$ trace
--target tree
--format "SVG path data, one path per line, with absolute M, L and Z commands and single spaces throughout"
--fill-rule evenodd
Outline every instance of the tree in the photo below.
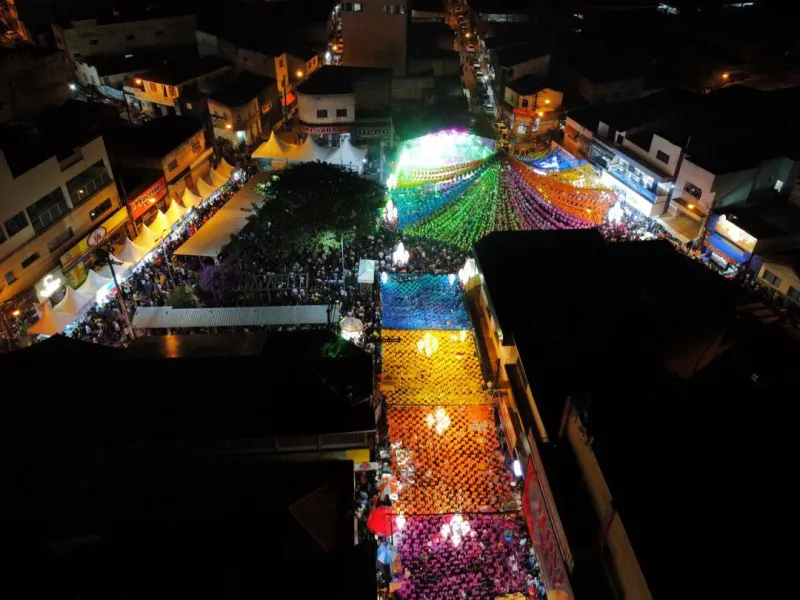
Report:
M 204 291 L 211 293 L 216 303 L 220 303 L 224 301 L 233 288 L 236 282 L 236 274 L 226 263 L 219 266 L 213 265 L 209 265 L 203 268 L 200 275 L 199 284 Z
M 362 178 L 356 173 L 339 166 L 318 162 L 300 164 L 273 176 L 266 184 L 257 190 L 265 197 L 265 203 L 251 216 L 251 229 L 256 235 L 256 243 L 266 245 L 276 241 L 284 250 L 317 250 L 323 245 L 330 247 L 334 241 L 344 240 L 349 243 L 354 237 L 371 233 L 375 229 L 379 212 L 384 203 L 386 190 L 381 183 Z
M 189 308 L 194 307 L 194 300 L 191 294 L 185 286 L 179 286 L 174 288 L 170 294 L 168 301 L 170 306 L 174 308 Z

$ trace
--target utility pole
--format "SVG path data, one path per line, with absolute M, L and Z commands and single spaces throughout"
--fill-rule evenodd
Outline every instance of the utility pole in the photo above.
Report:
M 341 242 L 341 251 L 342 273 L 342 290 L 344 293 L 345 289 L 345 267 L 344 248 L 344 244 L 343 237 L 342 235 Z
M 114 268 L 114 261 L 110 245 L 105 249 L 106 253 L 106 260 L 109 267 L 116 290 L 118 299 L 123 317 L 130 334 L 131 339 L 135 340 L 136 338 L 128 313 L 122 288 L 120 287 Z

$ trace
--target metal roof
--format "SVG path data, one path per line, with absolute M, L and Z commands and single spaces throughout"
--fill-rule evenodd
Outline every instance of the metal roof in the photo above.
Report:
M 133 319 L 133 327 L 139 329 L 163 328 L 168 329 L 230 327 L 248 327 L 316 324 L 321 325 L 338 322 L 340 318 L 339 307 L 335 306 L 329 314 L 327 305 L 315 305 L 313 306 L 271 306 L 206 308 L 177 309 L 170 307 L 138 307 Z

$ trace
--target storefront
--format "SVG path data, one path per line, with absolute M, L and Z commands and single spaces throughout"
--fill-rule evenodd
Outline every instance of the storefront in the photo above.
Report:
M 705 255 L 710 263 L 722 269 L 735 268 L 749 260 L 752 256 L 757 239 L 736 225 L 724 215 L 713 216 L 708 227 L 708 232 L 704 241 Z
M 569 600 L 574 598 L 568 576 L 567 564 L 572 564 L 572 558 L 557 516 L 553 516 L 554 506 L 547 482 L 542 471 L 537 471 L 532 457 L 527 464 L 523 492 L 523 511 L 528 525 L 537 559 L 541 568 L 541 575 L 545 585 L 548 599 Z M 566 552 L 568 559 L 563 558 Z
M 101 223 L 74 246 L 60 257 L 61 269 L 64 275 L 64 282 L 76 289 L 85 281 L 89 269 L 93 266 L 94 258 L 94 251 L 97 246 L 102 246 L 107 241 L 120 243 L 126 235 L 125 226 L 129 223 L 128 212 L 123 209 L 118 209 L 114 214 Z M 106 234 L 92 246 L 89 245 L 89 237 L 102 226 Z
M 127 199 L 127 207 L 131 217 L 138 229 L 143 222 L 149 222 L 153 220 L 158 210 L 167 211 L 166 203 L 167 187 L 165 177 L 161 176 L 154 183 L 141 186 Z
M 340 137 L 349 136 L 352 144 L 373 144 L 378 141 L 384 146 L 390 144 L 393 137 L 393 128 L 391 122 L 382 121 L 371 123 L 359 123 L 328 125 L 321 125 L 301 124 L 302 131 L 314 137 L 316 141 L 326 142 L 330 145 L 338 145 Z

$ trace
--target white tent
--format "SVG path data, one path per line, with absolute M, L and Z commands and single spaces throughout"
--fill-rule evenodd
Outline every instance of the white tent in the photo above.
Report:
M 202 202 L 203 198 L 195 194 L 187 187 L 184 191 L 181 199 L 183 206 L 187 208 L 199 206 Z
M 94 297 L 100 289 L 106 286 L 111 281 L 110 277 L 108 278 L 102 276 L 98 273 L 92 270 L 89 270 L 86 280 L 84 282 L 76 291 L 80 294 L 85 296 Z
M 27 330 L 29 334 L 38 335 L 54 335 L 60 333 L 75 320 L 75 316 L 62 312 L 54 310 L 47 302 L 41 307 L 41 314 L 39 320 Z
M 310 135 L 301 145 L 294 147 L 287 157 L 290 162 L 301 162 L 326 161 L 327 157 L 331 155 L 332 152 L 330 148 L 324 148 L 315 143 Z
M 288 156 L 297 146 L 292 144 L 288 144 L 280 140 L 273 131 L 267 141 L 263 143 L 252 153 L 252 157 L 271 160 L 285 160 Z
M 375 267 L 376 261 L 371 259 L 360 259 L 358 269 L 358 283 L 371 284 L 375 284 Z
M 136 252 L 132 255 L 125 253 L 125 248 L 120 254 L 120 259 L 124 262 L 135 263 L 161 242 L 160 230 L 158 233 L 145 224 L 136 238 L 131 244 L 140 250 L 141 255 L 134 260 L 130 260 L 130 256 L 136 256 Z M 126 240 L 126 247 L 129 245 Z
M 156 218 L 147 226 L 160 237 L 162 233 L 165 229 L 170 230 L 172 223 L 168 217 L 160 210 L 156 213 Z
M 64 313 L 75 316 L 85 307 L 94 300 L 93 296 L 86 296 L 77 292 L 68 285 L 67 284 L 64 298 L 55 306 L 55 310 Z
M 206 200 L 216 192 L 218 188 L 201 178 L 199 178 L 196 183 L 197 189 L 203 199 Z
M 223 158 L 222 158 L 218 166 L 216 167 L 216 171 L 227 179 L 230 179 L 235 169 Z
M 326 162 L 347 167 L 360 173 L 363 168 L 364 160 L 367 154 L 367 150 L 359 148 L 351 144 L 349 139 L 345 139 L 338 148 L 336 148 L 326 160 Z
M 187 210 L 179 204 L 177 200 L 173 200 L 170 205 L 169 209 L 166 213 L 166 217 L 169 223 L 173 224 L 180 221 Z
M 118 278 L 118 282 L 121 274 L 133 265 L 131 263 L 125 262 L 113 255 L 109 256 L 114 262 L 114 271 Z M 105 265 L 97 271 L 99 276 L 105 279 L 113 279 L 109 265 Z
M 221 173 L 214 169 L 211 169 L 209 176 L 209 180 L 218 188 L 227 183 L 230 178 L 225 176 Z
M 152 246 L 147 248 L 142 247 L 128 239 L 127 238 L 121 251 L 117 255 L 117 260 L 120 262 L 130 264 L 134 264 L 140 261 L 149 251 Z M 136 240 L 140 240 L 138 236 Z M 105 276 L 105 273 L 100 273 Z

